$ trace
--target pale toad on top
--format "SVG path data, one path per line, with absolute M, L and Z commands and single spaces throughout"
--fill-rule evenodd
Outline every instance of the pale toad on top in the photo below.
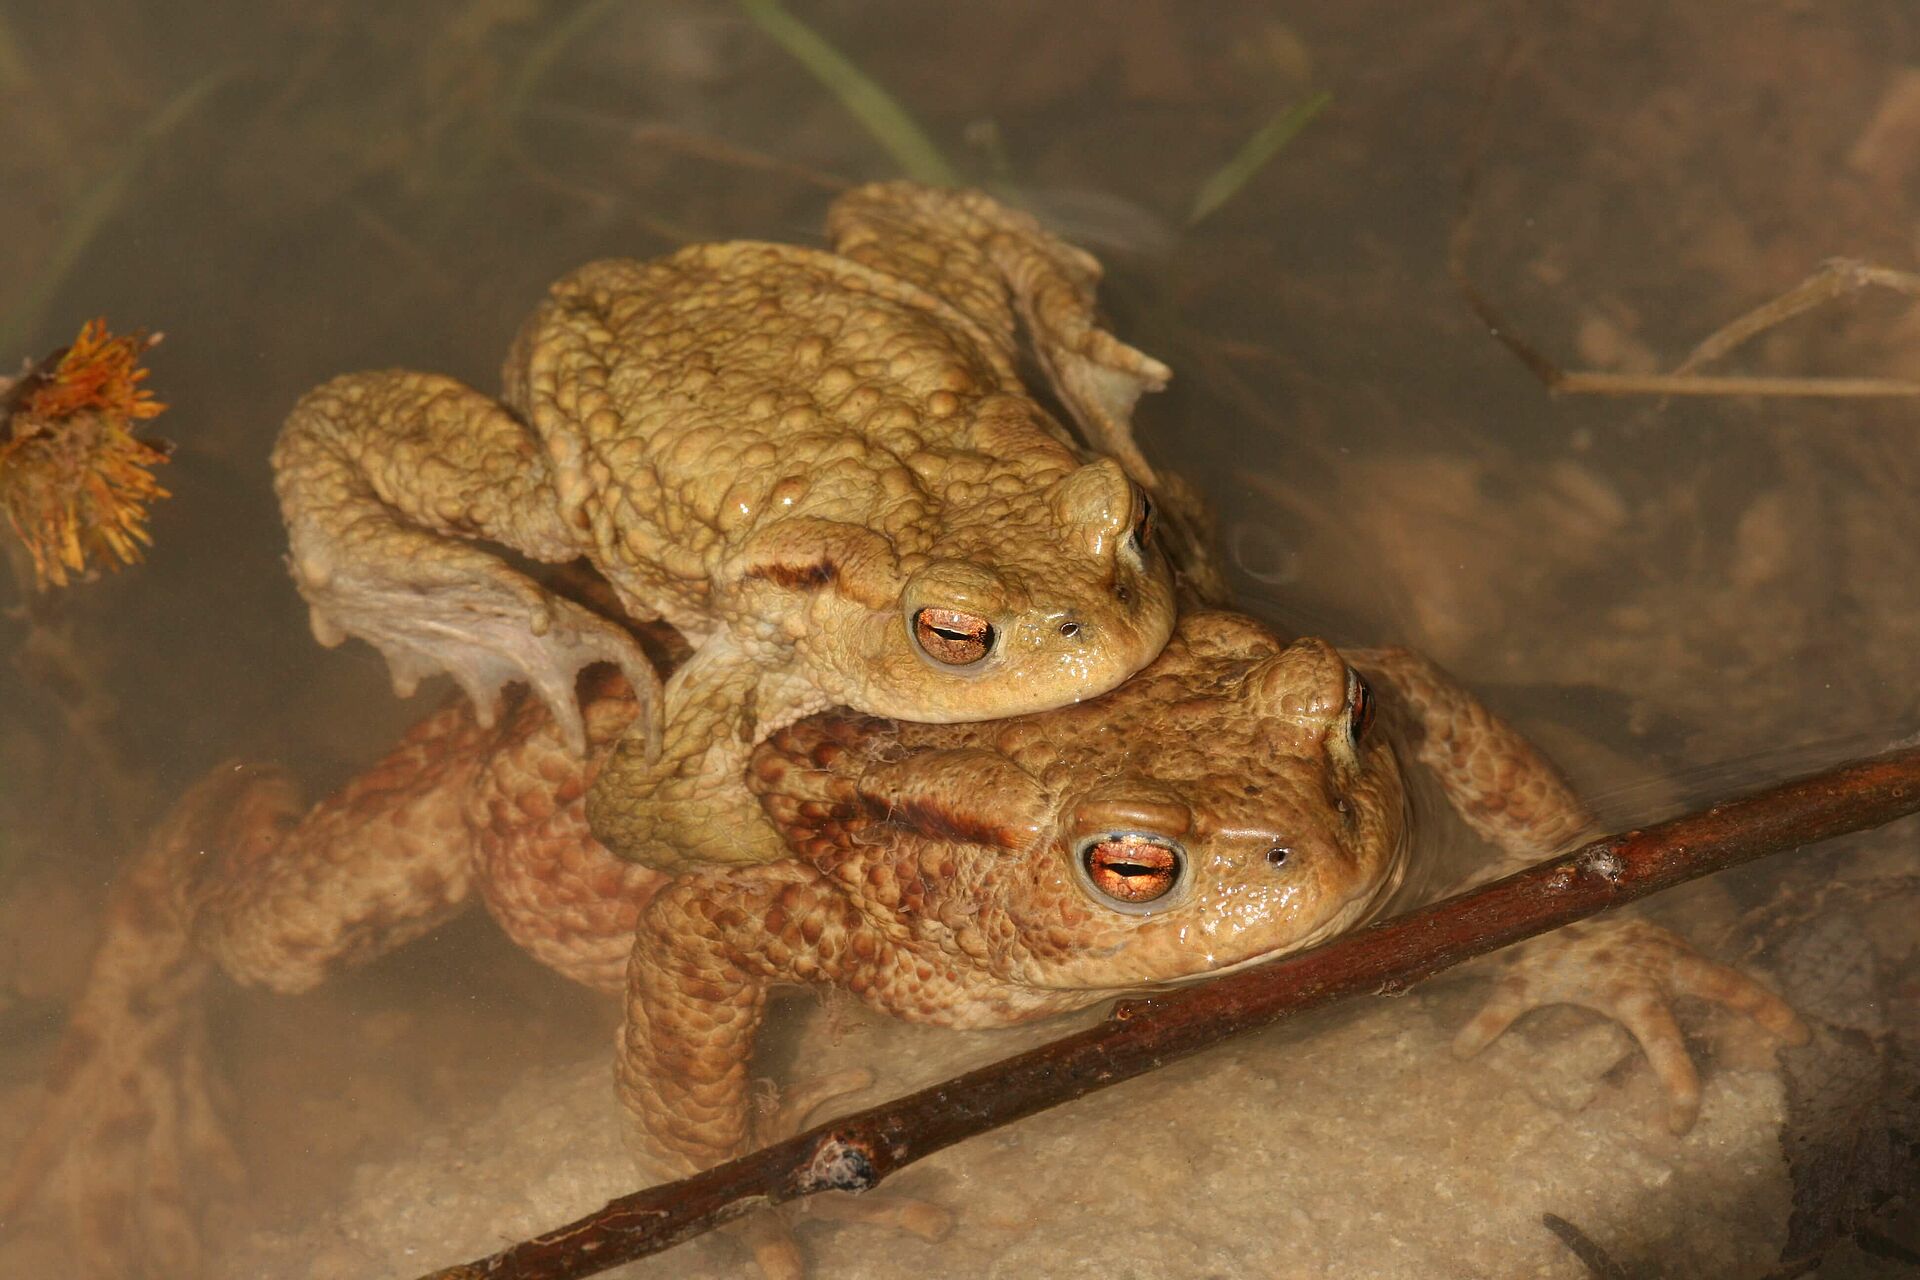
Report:
M 310 392 L 290 415 L 273 456 L 297 582 L 324 644 L 359 635 L 384 652 L 403 694 L 425 674 L 451 673 L 489 723 L 503 684 L 528 681 L 577 751 L 585 744 L 573 678 L 593 661 L 616 662 L 642 697 L 640 720 L 604 766 L 588 806 L 595 833 L 619 855 L 655 866 L 766 861 L 782 853 L 777 835 L 741 789 L 741 768 L 755 743 L 806 714 L 834 705 L 922 723 L 994 719 L 1073 703 L 1113 688 L 1156 656 L 1174 623 L 1170 573 L 1150 545 L 1151 507 L 1125 467 L 1152 481 L 1129 437 L 1128 416 L 1140 392 L 1164 385 L 1168 370 L 1095 325 L 1096 261 L 984 196 L 892 183 L 858 189 L 837 200 L 828 219 L 832 252 L 753 241 L 695 246 L 653 262 L 602 260 L 563 278 L 522 329 L 505 364 L 503 403 L 446 378 L 401 370 L 347 375 Z M 585 557 L 612 585 L 632 618 L 665 618 L 697 647 L 654 706 L 654 675 L 624 631 L 545 591 L 483 547 L 486 541 L 546 563 Z M 1091 463 L 1017 379 L 1020 329 L 1101 458 Z

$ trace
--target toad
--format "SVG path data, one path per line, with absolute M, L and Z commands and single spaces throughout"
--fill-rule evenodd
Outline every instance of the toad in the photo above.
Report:
M 770 990 L 831 983 L 902 1019 L 969 1028 L 1020 1022 L 1302 948 L 1366 921 L 1394 891 L 1413 845 L 1394 724 L 1467 822 L 1501 852 L 1476 879 L 1569 843 L 1590 824 L 1571 790 L 1521 736 L 1429 663 L 1395 649 L 1344 656 L 1317 639 L 1283 643 L 1262 625 L 1232 614 L 1192 610 L 1153 665 L 1099 700 L 997 722 L 942 725 L 889 722 L 843 710 L 814 715 L 770 735 L 753 753 L 743 779 L 793 855 L 774 863 L 667 874 L 614 857 L 592 838 L 583 806 L 595 768 L 614 751 L 641 708 L 610 673 L 588 682 L 585 762 L 540 699 L 519 696 L 494 728 L 457 705 L 421 723 L 379 764 L 310 810 L 282 772 L 229 766 L 183 799 L 115 889 L 104 943 L 60 1055 L 45 1116 L 0 1192 L 0 1221 L 49 1179 L 75 1196 L 73 1239 L 94 1249 L 103 1275 L 197 1275 L 196 1234 L 182 1166 L 231 1166 L 202 1077 L 198 992 L 216 969 L 241 982 L 294 993 L 434 929 L 477 897 L 520 946 L 569 977 L 625 998 L 617 1081 L 637 1145 L 661 1173 L 685 1173 L 738 1154 L 767 1134 L 748 1119 L 749 1058 Z M 1570 1000 L 1619 1017 L 1640 1041 L 1671 1096 L 1670 1124 L 1684 1131 L 1699 1103 L 1694 1067 L 1667 1006 L 1675 995 L 1704 996 L 1745 1012 L 1787 1039 L 1804 1035 L 1790 1010 L 1762 988 L 1646 924 L 1567 930 L 1536 942 L 1462 1038 L 1471 1050 L 1532 1005 Z M 770 1275 L 797 1275 L 799 1258 L 785 1234 L 763 1225 L 757 1253 Z M 934 1233 L 940 1216 L 884 1210 L 892 1221 Z
M 893 182 L 842 195 L 828 215 L 830 251 L 753 241 L 694 245 L 657 261 L 597 261 L 557 282 L 512 343 L 499 401 L 442 376 L 395 370 L 344 375 L 307 394 L 288 417 L 272 456 L 296 581 L 322 644 L 359 636 L 379 648 L 404 696 L 427 674 L 451 674 L 490 724 L 503 686 L 524 680 L 578 754 L 586 745 L 574 678 L 589 663 L 613 662 L 640 696 L 633 726 L 600 766 L 587 808 L 595 834 L 613 853 L 657 867 L 766 861 L 783 853 L 776 831 L 742 790 L 743 764 L 758 741 L 829 705 L 916 722 L 984 720 L 1044 710 L 1099 695 L 1142 668 L 1168 639 L 1174 616 L 1169 570 L 1152 546 L 1151 474 L 1131 440 L 1128 415 L 1141 392 L 1163 386 L 1169 371 L 1094 323 L 1097 261 L 984 195 Z M 634 620 L 664 619 L 696 646 L 655 705 L 655 676 L 625 630 L 538 586 L 487 545 L 539 562 L 590 561 Z M 1018 380 L 1018 327 L 1099 457 L 1084 452 Z

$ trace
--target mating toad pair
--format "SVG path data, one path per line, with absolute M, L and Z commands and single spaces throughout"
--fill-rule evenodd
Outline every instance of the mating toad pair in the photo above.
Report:
M 1465 819 L 1502 851 L 1481 877 L 1565 843 L 1589 824 L 1577 799 L 1523 739 L 1430 665 L 1399 650 L 1343 656 L 1318 639 L 1285 643 L 1251 619 L 1189 606 L 1176 622 L 1176 583 L 1213 584 L 1189 511 L 1131 443 L 1130 410 L 1168 372 L 1094 323 L 1095 261 L 985 196 L 887 183 L 845 194 L 829 214 L 830 251 L 751 242 L 695 246 L 654 262 L 600 261 L 557 283 L 512 346 L 499 401 L 445 378 L 399 371 L 343 376 L 302 399 L 274 452 L 295 577 L 323 643 L 358 635 L 384 652 L 403 693 L 428 674 L 450 673 L 472 700 L 428 719 L 378 766 L 311 810 L 279 772 L 228 769 L 189 794 L 122 880 L 107 943 L 75 1016 L 74 1054 L 23 1169 L 92 1151 L 121 1184 L 176 1193 L 182 1125 L 147 1125 L 145 1145 L 106 1140 L 151 1100 L 124 1088 L 158 1011 L 182 1008 L 210 971 L 289 992 L 420 935 L 477 897 L 526 949 L 568 975 L 626 998 L 617 1077 L 639 1148 L 669 1174 L 702 1168 L 751 1147 L 748 1060 L 770 988 L 831 982 L 900 1017 L 954 1026 L 1003 1025 L 1303 947 L 1366 920 L 1397 886 L 1411 845 L 1402 772 L 1358 664 L 1378 679 L 1386 711 Z M 1684 1130 L 1699 1102 L 1693 1067 L 1665 1008 L 1672 994 L 1710 995 L 1794 1036 L 1794 1016 L 1765 992 L 1646 925 L 1555 934 L 1509 975 L 1462 1043 L 1483 1044 L 1529 1005 L 1571 999 L 1621 1017 L 1648 1048 Z M 611 588 L 623 619 L 542 587 L 485 545 L 537 562 L 588 561 Z M 630 626 L 664 619 L 692 649 L 662 689 Z M 1020 333 L 1086 440 L 1083 448 L 1020 384 Z M 101 1239 L 162 1234 L 119 1199 L 79 1205 Z M 769 1236 L 759 1256 L 769 1272 L 798 1269 L 791 1245 Z M 1156 502 L 1181 537 L 1157 546 Z

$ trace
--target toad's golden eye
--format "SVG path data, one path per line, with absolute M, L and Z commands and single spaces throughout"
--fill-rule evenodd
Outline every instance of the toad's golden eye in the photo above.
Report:
M 916 612 L 913 619 L 913 635 L 922 652 L 939 664 L 957 667 L 972 665 L 989 655 L 995 640 L 995 629 L 985 618 L 963 611 L 929 607 Z
M 1370 685 L 1359 672 L 1350 670 L 1349 675 L 1347 708 L 1346 712 L 1350 744 L 1358 749 L 1375 720 L 1375 700 Z
M 1084 841 L 1078 855 L 1080 869 L 1096 896 L 1110 906 L 1131 913 L 1142 913 L 1154 906 L 1165 905 L 1186 876 L 1186 855 L 1180 845 L 1166 838 L 1144 833 L 1116 833 Z
M 1138 493 L 1137 515 L 1129 536 L 1135 551 L 1144 558 L 1146 556 L 1155 525 L 1155 510 L 1151 501 L 1143 491 Z

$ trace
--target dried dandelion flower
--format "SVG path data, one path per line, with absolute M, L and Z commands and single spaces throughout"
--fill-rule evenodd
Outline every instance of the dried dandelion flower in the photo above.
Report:
M 115 337 L 99 318 L 84 325 L 72 345 L 51 355 L 15 379 L 0 379 L 0 506 L 30 554 L 39 586 L 63 586 L 96 562 L 113 568 L 138 561 L 149 538 L 146 503 L 169 496 L 149 470 L 169 457 L 170 445 L 134 437 L 135 423 L 158 415 L 166 407 L 139 385 L 149 374 L 138 361 L 161 337 L 140 331 Z

